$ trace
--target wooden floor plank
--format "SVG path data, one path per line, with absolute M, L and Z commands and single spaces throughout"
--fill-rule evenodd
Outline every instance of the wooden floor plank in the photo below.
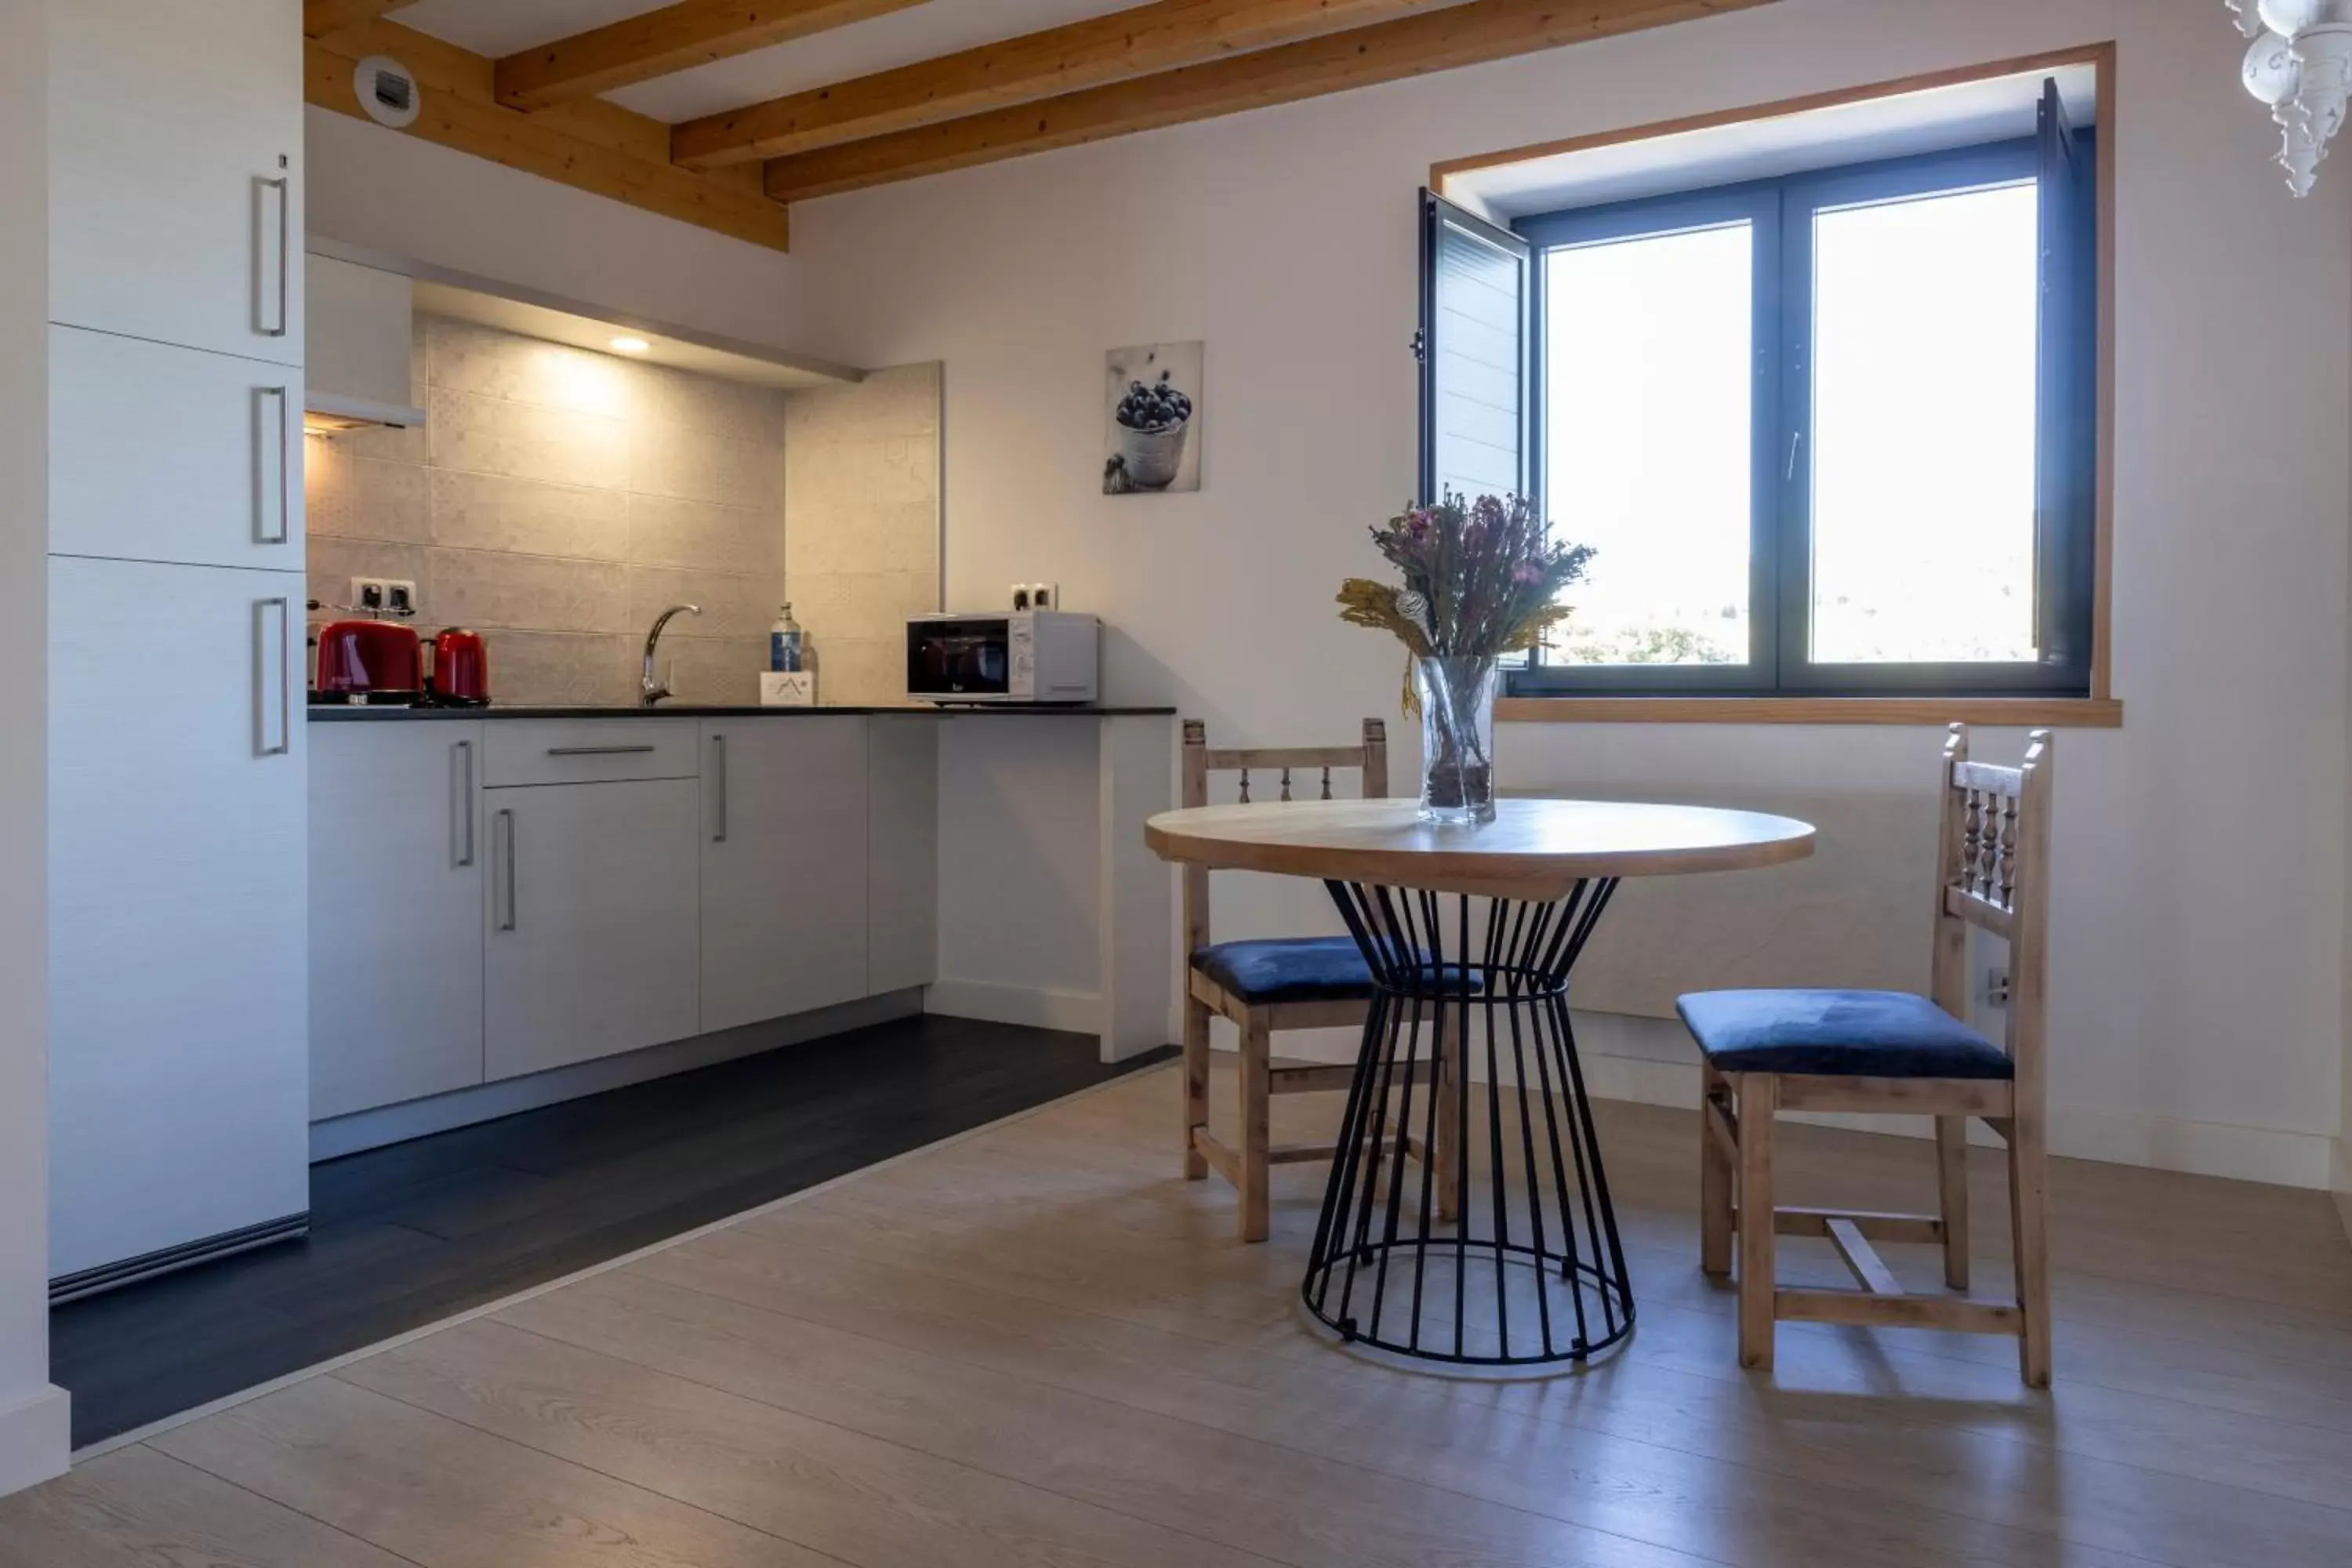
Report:
M 345 1369 L 344 1379 L 867 1568 L 1020 1568 L 1085 1563 L 1137 1568 L 1265 1568 L 1266 1559 L 1118 1514 L 770 1405 L 488 1320 L 457 1328 Z
M 1651 1107 L 1599 1108 L 1642 1318 L 1625 1350 L 1577 1376 L 1442 1377 L 1345 1351 L 1304 1322 L 1296 1292 L 1324 1171 L 1312 1163 L 1276 1171 L 1272 1240 L 1238 1245 L 1230 1188 L 1172 1176 L 1173 1075 L 1154 1074 L 1074 1100 L 172 1433 L 0 1507 L 0 1568 L 255 1567 L 790 1565 L 1165 1568 L 1457 1568 L 1465 1563 L 1628 1568 L 2344 1568 L 2352 1549 L 2352 1249 L 2294 1194 L 2060 1161 L 2053 1181 L 2059 1381 L 2047 1395 L 2021 1386 L 2010 1344 L 1946 1334 L 1784 1323 L 1770 1377 L 1738 1369 L 1730 1292 L 1698 1273 L 1695 1118 Z M 1781 1152 L 1788 1201 L 1903 1209 L 1933 1205 L 1934 1146 L 1790 1124 Z M 520 1182 L 466 1210 L 425 1189 L 404 1200 L 453 1236 L 528 1226 L 541 1194 Z M 1975 1165 L 1977 1294 L 1999 1300 L 2007 1283 L 1997 1167 Z M 1783 1237 L 1783 1283 L 1835 1286 L 1849 1277 L 1827 1240 Z M 1274 1135 L 1288 1142 L 1327 1133 L 1338 1104 L 1304 1095 L 1276 1103 Z M 1884 1244 L 1885 1266 L 1911 1290 L 1936 1287 L 1939 1249 Z M 590 1130 L 631 1171 L 659 1163 L 624 1125 Z M 129 1466 L 169 1467 L 143 1486 Z
M 835 1568 L 833 1561 L 770 1535 L 324 1375 L 166 1434 L 151 1444 L 174 1458 L 430 1568 L 508 1568 L 541 1563 L 582 1568 Z
M 38 1489 L 0 1500 L 0 1568 L 403 1568 L 407 1561 L 147 1447 L 134 1446 L 77 1467 L 68 1476 Z

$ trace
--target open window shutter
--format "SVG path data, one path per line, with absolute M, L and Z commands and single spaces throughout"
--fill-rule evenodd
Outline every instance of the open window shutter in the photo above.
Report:
M 1433 502 L 1449 489 L 1469 496 L 1531 492 L 1533 445 L 1529 436 L 1533 410 L 1531 249 L 1527 242 L 1423 189 L 1422 202 L 1422 322 L 1415 346 L 1421 363 L 1421 500 Z
M 2096 348 L 2095 206 L 2092 147 L 2072 124 L 2054 80 L 2045 81 L 2038 118 L 2040 263 L 2037 426 L 2036 581 L 2037 646 L 2042 663 L 2088 671 L 2095 497 Z

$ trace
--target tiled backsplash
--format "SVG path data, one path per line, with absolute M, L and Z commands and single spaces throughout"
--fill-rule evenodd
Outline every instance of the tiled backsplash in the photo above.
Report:
M 488 638 L 494 698 L 503 704 L 624 704 L 634 700 L 644 632 L 666 605 L 698 603 L 704 614 L 675 619 L 663 640 L 663 665 L 680 701 L 752 702 L 771 622 L 788 588 L 819 652 L 823 699 L 848 702 L 879 700 L 867 648 L 897 636 L 898 597 L 921 592 L 920 608 L 935 605 L 938 582 L 937 367 L 883 373 L 824 406 L 844 427 L 811 448 L 824 504 L 800 512 L 816 603 L 802 604 L 787 576 L 787 447 L 802 399 L 835 399 L 835 389 L 790 394 L 570 348 L 447 319 L 419 316 L 415 361 L 417 396 L 429 414 L 423 430 L 369 430 L 306 442 L 311 596 L 331 605 L 347 602 L 353 575 L 415 580 L 421 633 L 463 624 Z M 928 398 L 930 437 L 921 459 L 890 447 L 902 468 L 887 491 L 907 514 L 927 506 L 922 542 L 845 538 L 819 546 L 813 539 L 864 531 L 876 500 L 856 500 L 881 479 L 867 437 L 848 431 L 865 403 L 884 413 L 890 431 L 919 422 L 900 406 Z M 886 558 L 905 577 L 896 596 L 842 593 L 838 581 Z M 844 648 L 837 671 L 824 657 L 836 637 Z

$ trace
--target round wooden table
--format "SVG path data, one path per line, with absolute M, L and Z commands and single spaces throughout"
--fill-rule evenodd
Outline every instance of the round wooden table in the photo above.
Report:
M 1423 823 L 1412 800 L 1327 801 L 1211 806 L 1159 814 L 1146 824 L 1147 844 L 1168 861 L 1322 879 L 1370 970 L 1375 988 L 1302 1289 L 1307 1310 L 1347 1341 L 1411 1357 L 1491 1366 L 1580 1361 L 1621 1341 L 1633 1325 L 1634 1304 L 1570 1019 L 1569 974 L 1622 879 L 1765 868 L 1811 855 L 1815 829 L 1788 817 L 1704 807 L 1515 798 L 1498 802 L 1496 821 L 1471 828 Z M 1483 1078 L 1485 1095 L 1462 1090 Z

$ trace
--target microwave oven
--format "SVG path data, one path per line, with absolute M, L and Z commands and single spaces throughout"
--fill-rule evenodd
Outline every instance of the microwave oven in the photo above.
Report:
M 1099 623 L 1093 615 L 1039 610 L 999 613 L 928 615 L 908 619 L 907 640 L 907 689 L 910 699 L 945 704 L 974 703 L 1087 704 L 1097 700 Z

